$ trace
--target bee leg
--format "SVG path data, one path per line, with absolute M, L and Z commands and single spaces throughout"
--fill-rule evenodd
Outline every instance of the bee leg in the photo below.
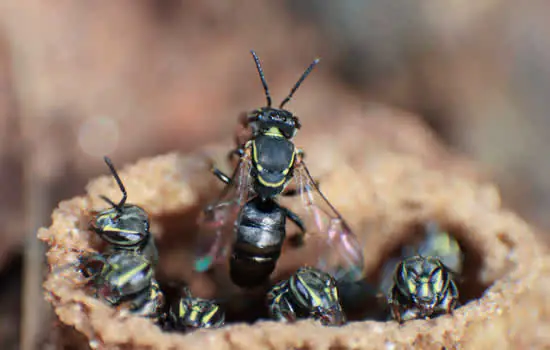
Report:
M 270 305 L 269 310 L 272 318 L 276 319 L 277 321 L 286 322 L 295 322 L 297 318 L 295 313 L 291 304 L 286 297 L 282 297 Z
M 211 171 L 219 180 L 226 184 L 230 184 L 232 182 L 230 177 L 224 173 L 220 170 L 213 166 L 212 165 Z
M 299 216 L 295 213 L 290 210 L 290 209 L 282 207 L 288 219 L 289 219 L 299 228 L 301 232 L 305 234 L 306 230 L 305 226 L 303 222 Z
M 392 312 L 393 316 L 395 319 L 399 324 L 403 324 L 404 321 L 401 314 L 399 306 L 395 304 L 392 304 L 391 307 Z
M 291 239 L 292 244 L 296 246 L 300 246 L 303 244 L 306 231 L 305 225 L 300 217 L 289 209 L 284 207 L 281 207 L 284 211 L 287 218 L 291 221 L 299 228 L 301 234 L 293 236 Z

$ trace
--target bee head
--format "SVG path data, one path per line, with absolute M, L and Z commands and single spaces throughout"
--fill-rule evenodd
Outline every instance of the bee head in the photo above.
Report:
M 119 203 L 115 203 L 104 195 L 100 197 L 112 206 L 112 207 L 97 214 L 91 223 L 91 228 L 103 238 L 108 243 L 121 248 L 133 248 L 145 242 L 149 237 L 149 219 L 147 213 L 141 208 L 135 205 L 125 204 L 127 197 L 127 192 L 110 159 L 105 156 L 105 160 L 123 195 Z
M 251 124 L 254 135 L 261 134 L 266 134 L 279 137 L 283 137 L 287 139 L 293 138 L 296 134 L 298 129 L 300 129 L 301 125 L 298 118 L 288 111 L 283 109 L 279 109 L 268 107 L 264 107 L 252 112 L 253 120 L 256 120 Z
M 290 101 L 297 90 L 315 66 L 319 63 L 319 59 L 314 60 L 301 76 L 295 84 L 286 98 L 281 103 L 278 109 L 272 108 L 272 102 L 267 82 L 259 59 L 255 52 L 251 51 L 258 72 L 263 86 L 267 102 L 267 106 L 253 113 L 255 113 L 257 117 L 257 130 L 252 131 L 263 132 L 275 127 L 287 139 L 294 137 L 297 130 L 301 126 L 297 117 L 293 116 L 289 111 L 283 109 L 284 105 Z
M 95 216 L 91 223 L 91 228 L 97 233 L 108 243 L 123 249 L 125 248 L 132 249 L 146 242 L 150 235 L 149 228 L 149 219 L 147 213 L 140 207 L 133 205 L 126 205 L 121 209 L 112 208 L 101 212 Z
M 408 297 L 414 305 L 427 314 L 437 305 L 445 293 L 449 285 L 449 276 L 443 264 L 437 258 L 429 257 L 414 256 L 406 259 L 399 265 L 396 277 L 396 284 L 402 294 Z

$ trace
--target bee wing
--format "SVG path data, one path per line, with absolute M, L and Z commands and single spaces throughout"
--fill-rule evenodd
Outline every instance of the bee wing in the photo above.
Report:
M 207 206 L 202 212 L 198 221 L 199 226 L 198 251 L 194 263 L 194 270 L 200 272 L 204 272 L 211 268 L 213 264 L 221 261 L 225 258 L 234 239 L 235 224 L 241 209 L 248 199 L 251 189 L 251 178 L 250 173 L 252 164 L 249 156 L 245 154 L 240 160 L 232 175 L 230 182 L 225 186 L 217 200 L 213 203 Z
M 320 252 L 317 267 L 329 273 L 338 281 L 356 281 L 363 277 L 364 260 L 361 246 L 347 224 L 337 211 L 320 191 L 317 185 L 311 176 L 302 159 L 294 168 L 294 181 L 303 206 L 305 210 L 305 214 L 302 218 L 306 227 L 307 235 L 307 240 L 319 246 Z

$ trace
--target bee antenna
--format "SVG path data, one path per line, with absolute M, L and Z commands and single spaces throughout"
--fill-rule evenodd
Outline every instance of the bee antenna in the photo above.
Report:
M 320 61 L 319 57 L 313 61 L 305 71 L 297 82 L 291 90 L 291 91 L 287 97 L 282 101 L 279 107 L 280 108 L 281 108 L 287 103 L 290 101 L 293 95 L 306 78 L 310 73 L 315 66 L 320 62 Z
M 117 204 L 116 204 L 111 200 L 107 197 L 103 195 L 100 195 L 101 200 L 102 199 L 110 205 L 115 208 L 118 208 Z
M 127 198 L 127 193 L 125 188 L 111 160 L 106 156 L 105 155 L 104 160 L 105 162 L 109 168 L 119 187 L 123 195 L 123 196 L 119 203 L 117 204 L 116 204 L 109 199 L 104 196 L 102 196 L 102 198 L 111 204 L 118 210 L 120 211 L 122 207 L 125 203 Z
M 263 87 L 265 92 L 265 94 L 267 101 L 267 107 L 271 107 L 272 103 L 272 102 L 269 90 L 260 61 L 257 55 L 254 50 L 250 50 L 251 53 L 255 62 Z

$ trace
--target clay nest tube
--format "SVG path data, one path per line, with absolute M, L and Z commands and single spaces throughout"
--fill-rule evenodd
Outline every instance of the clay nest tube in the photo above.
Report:
M 87 194 L 60 203 L 53 213 L 51 227 L 39 230 L 38 237 L 47 244 L 47 256 L 50 272 L 44 284 L 45 295 L 62 324 L 84 335 L 80 339 L 102 348 L 184 349 L 189 348 L 214 349 L 394 349 L 416 347 L 425 348 L 515 348 L 548 344 L 547 332 L 540 332 L 540 326 L 548 327 L 550 279 L 550 261 L 543 257 L 545 251 L 528 225 L 512 213 L 501 208 L 498 191 L 493 185 L 476 183 L 440 169 L 427 168 L 418 158 L 386 151 L 371 152 L 367 149 L 352 160 L 327 153 L 322 158 L 332 160 L 328 168 L 310 158 L 310 171 L 320 177 L 322 190 L 348 221 L 363 245 L 367 279 L 375 282 L 381 265 L 402 246 L 419 234 L 419 225 L 428 220 L 436 220 L 457 238 L 465 253 L 465 274 L 461 289 L 463 305 L 450 316 L 443 316 L 430 320 L 411 321 L 404 324 L 373 320 L 361 320 L 369 312 L 357 312 L 344 327 L 326 327 L 308 320 L 285 324 L 264 320 L 253 321 L 254 317 L 235 315 L 225 327 L 215 330 L 201 330 L 188 334 L 164 332 L 147 319 L 117 312 L 82 289 L 82 276 L 76 269 L 61 269 L 77 259 L 79 252 L 100 250 L 100 241 L 87 228 L 90 212 L 105 208 L 100 194 L 118 199 L 120 195 L 112 178 L 106 175 L 92 181 L 87 188 Z M 212 155 L 226 170 L 228 165 L 223 163 L 228 147 L 224 146 L 185 156 L 170 154 L 142 160 L 128 167 L 121 167 L 120 172 L 129 194 L 128 202 L 140 205 L 150 213 L 153 232 L 157 238 L 161 258 L 157 273 L 158 279 L 186 281 L 197 295 L 209 297 L 232 289 L 223 271 L 209 275 L 194 275 L 191 270 L 192 244 L 196 230 L 195 220 L 200 208 L 215 197 L 221 186 L 208 171 L 204 154 Z M 307 252 L 307 244 L 303 247 L 286 246 L 272 279 L 288 276 L 297 267 L 313 258 L 314 252 Z M 298 203 L 289 198 L 285 204 L 299 211 Z M 312 138 L 318 145 L 323 140 Z M 358 301 L 357 308 L 365 307 Z

